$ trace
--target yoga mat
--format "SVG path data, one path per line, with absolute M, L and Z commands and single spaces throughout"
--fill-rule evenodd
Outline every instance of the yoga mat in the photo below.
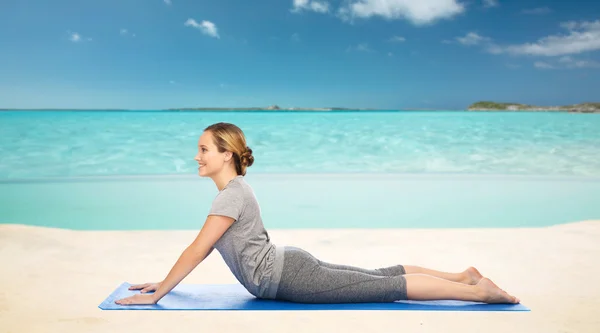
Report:
M 119 305 L 114 303 L 116 300 L 136 294 L 139 290 L 128 290 L 130 283 L 123 283 L 104 300 L 98 307 L 103 310 L 250 310 L 254 311 L 261 310 L 423 310 L 446 311 L 530 311 L 530 309 L 521 304 L 487 304 L 475 302 L 452 301 L 448 300 L 440 301 L 399 301 L 391 303 L 351 303 L 329 304 L 309 304 L 270 300 L 257 299 L 252 295 L 240 284 L 179 284 L 156 304 L 150 305 Z

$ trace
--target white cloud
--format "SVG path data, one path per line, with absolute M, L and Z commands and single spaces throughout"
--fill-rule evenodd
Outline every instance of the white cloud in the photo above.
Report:
M 123 36 L 129 36 L 133 37 L 137 36 L 135 34 L 128 31 L 128 29 L 126 29 L 122 28 L 121 30 L 120 28 L 120 35 Z
M 359 44 L 356 49 L 359 51 L 369 52 L 373 52 L 372 51 L 369 47 L 368 44 L 364 43 L 360 44 Z
M 541 69 L 569 69 L 592 68 L 600 68 L 600 62 L 595 61 L 591 60 L 585 60 L 575 59 L 570 56 L 564 56 L 553 62 L 549 61 L 538 61 L 534 63 L 534 67 Z
M 364 52 L 373 52 L 375 51 L 371 49 L 367 43 L 362 43 L 355 46 L 356 47 L 351 46 L 346 49 L 346 52 L 349 52 L 355 50 L 355 51 Z
M 572 57 L 568 56 L 564 56 L 559 59 L 558 62 L 564 65 L 565 67 L 570 68 L 600 68 L 600 63 L 592 60 L 581 60 L 573 59 Z
M 539 8 L 526 9 L 522 10 L 521 14 L 532 15 L 543 15 L 549 13 L 553 11 L 549 8 L 547 7 L 537 7 Z
M 416 1 L 410 0 L 350 0 L 338 12 L 340 17 L 345 20 L 351 20 L 355 18 L 368 18 L 378 16 L 388 19 L 406 19 L 416 25 L 430 24 L 437 20 L 450 18 L 465 11 L 464 5 L 455 0 L 420 0 Z
M 205 20 L 200 23 L 198 23 L 193 19 L 189 18 L 183 25 L 199 29 L 201 32 L 209 36 L 217 38 L 221 38 L 220 37 L 218 33 L 217 28 L 214 23 Z
M 86 41 L 92 41 L 92 38 L 86 37 L 84 37 L 80 34 L 76 32 L 70 32 L 70 31 L 68 32 L 69 36 L 69 40 L 76 43 Z
M 483 45 L 488 53 L 497 54 L 526 55 L 541 57 L 552 57 L 563 56 L 557 60 L 534 61 L 533 66 L 540 69 L 565 69 L 588 68 L 600 68 L 600 63 L 593 60 L 584 60 L 574 59 L 567 55 L 600 50 L 600 20 L 590 22 L 586 21 L 570 21 L 561 23 L 560 26 L 568 31 L 568 34 L 546 36 L 535 41 L 537 42 L 504 46 L 493 43 L 491 38 L 482 36 L 474 32 L 469 32 L 463 37 L 456 37 L 455 40 L 464 45 Z M 454 43 L 454 41 L 444 40 L 443 43 Z M 507 66 L 511 68 L 514 66 Z
M 483 0 L 484 7 L 488 8 L 490 7 L 494 7 L 498 6 L 498 4 L 497 0 Z
M 558 61 L 564 63 L 571 63 L 573 62 L 573 58 L 569 56 L 565 56 L 561 57 Z
M 326 2 L 322 2 L 312 1 L 310 4 L 311 9 L 316 12 L 323 13 L 328 12 L 329 10 L 329 4 Z
M 479 35 L 478 33 L 474 32 L 468 32 L 465 36 L 461 37 L 454 37 L 455 41 L 453 40 L 443 40 L 442 43 L 447 44 L 452 44 L 457 42 L 463 45 L 465 45 L 469 46 L 482 44 L 491 42 L 491 38 Z
M 563 28 L 569 30 L 573 30 L 577 28 L 578 24 L 576 21 L 566 21 L 568 22 L 563 22 L 559 25 Z
M 407 40 L 404 37 L 400 36 L 394 36 L 390 38 L 390 41 L 393 42 L 403 42 Z
M 469 32 L 463 37 L 456 37 L 456 40 L 460 43 L 464 45 L 477 45 L 484 42 L 489 42 L 491 39 L 487 37 L 482 36 L 474 32 Z
M 172 4 L 171 0 L 164 0 L 164 3 L 168 5 L 171 5 Z
M 80 34 L 76 33 L 72 33 L 70 37 L 70 40 L 74 42 L 78 42 L 81 41 L 81 37 Z
M 546 62 L 538 61 L 534 63 L 534 67 L 541 69 L 554 69 L 555 67 Z
M 542 38 L 532 43 L 504 46 L 493 46 L 488 51 L 495 54 L 506 53 L 516 55 L 550 56 L 558 56 L 583 53 L 600 49 L 600 20 L 593 22 L 584 21 L 580 22 L 571 21 L 562 23 L 561 27 L 567 30 L 568 34 L 551 35 Z
M 290 10 L 295 13 L 298 13 L 304 10 L 317 12 L 318 13 L 325 13 L 329 11 L 329 3 L 325 1 L 307 0 L 293 0 L 293 8 Z

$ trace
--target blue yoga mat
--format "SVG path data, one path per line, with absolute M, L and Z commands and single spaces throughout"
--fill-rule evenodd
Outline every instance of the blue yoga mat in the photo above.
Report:
M 309 304 L 270 300 L 257 299 L 252 295 L 240 284 L 179 284 L 156 304 L 150 305 L 119 305 L 113 302 L 119 299 L 139 293 L 139 291 L 128 290 L 130 283 L 123 283 L 100 304 L 99 308 L 105 310 L 254 310 L 386 310 L 423 310 L 446 311 L 530 311 L 530 309 L 521 304 L 488 304 L 475 302 L 453 301 L 448 300 L 440 301 L 400 301 L 389 303 L 357 303 L 323 304 Z

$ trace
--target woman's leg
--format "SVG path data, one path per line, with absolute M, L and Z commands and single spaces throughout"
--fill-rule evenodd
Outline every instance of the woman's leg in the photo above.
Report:
M 417 266 L 401 265 L 397 265 L 389 267 L 374 269 L 367 269 L 353 266 L 336 264 L 325 262 L 318 260 L 321 266 L 337 269 L 361 272 L 372 275 L 383 276 L 392 276 L 417 273 L 430 275 L 451 281 L 474 285 L 478 283 L 483 277 L 476 268 L 470 267 L 464 271 L 459 273 L 453 273 L 443 272 Z
M 306 251 L 297 248 L 291 249 L 286 248 L 285 252 L 283 269 L 278 288 L 276 299 L 294 302 L 307 303 L 351 303 L 374 302 L 389 302 L 406 299 L 406 282 L 403 275 L 391 276 L 371 275 L 366 273 L 353 270 L 333 268 L 322 266 L 319 260 Z
M 443 272 L 421 267 L 415 266 L 405 265 L 404 268 L 407 274 L 424 274 L 436 277 L 455 282 L 459 282 L 465 284 L 476 285 L 483 277 L 476 268 L 472 267 L 467 268 L 465 271 L 458 273 L 453 273 Z
M 368 269 L 354 266 L 337 264 L 330 263 L 321 261 L 317 259 L 318 263 L 323 267 L 334 269 L 345 270 L 365 273 L 366 274 L 378 276 L 394 276 L 407 274 L 403 265 L 397 265 L 389 267 L 380 268 L 374 269 Z
M 477 285 L 467 285 L 424 274 L 411 274 L 392 276 L 371 275 L 366 273 L 352 270 L 333 268 L 322 266 L 320 261 L 306 251 L 297 248 L 285 251 L 284 267 L 277 295 L 278 299 L 296 302 L 311 303 L 347 303 L 370 302 L 389 302 L 408 299 L 415 300 L 439 300 L 443 299 L 476 301 L 492 303 L 516 303 L 517 299 L 507 294 L 486 278 L 482 279 Z
M 454 300 L 473 301 L 491 303 L 520 303 L 519 299 L 505 292 L 487 278 L 483 278 L 475 285 L 468 285 L 451 281 L 425 274 L 405 274 L 407 293 L 408 300 Z

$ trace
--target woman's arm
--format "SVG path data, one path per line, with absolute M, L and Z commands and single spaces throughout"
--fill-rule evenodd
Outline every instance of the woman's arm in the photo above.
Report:
M 176 286 L 199 264 L 209 255 L 212 250 L 214 245 L 233 223 L 235 220 L 229 217 L 216 215 L 210 215 L 207 218 L 203 227 L 192 244 L 185 249 L 173 267 L 159 287 L 153 295 L 156 303 Z

